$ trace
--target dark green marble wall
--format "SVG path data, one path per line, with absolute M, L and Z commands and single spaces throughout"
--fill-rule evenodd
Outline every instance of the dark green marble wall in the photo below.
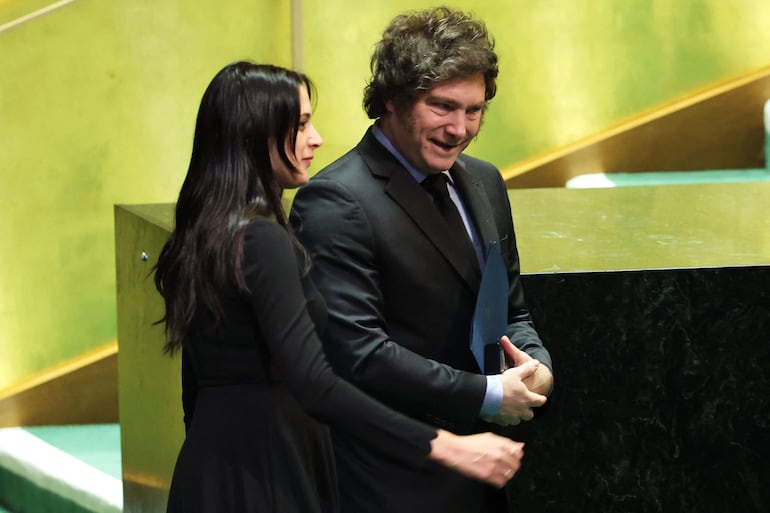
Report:
M 511 486 L 516 511 L 545 513 L 636 512 L 760 513 L 770 510 L 770 308 L 770 182 L 579 190 L 549 189 L 510 191 L 524 276 L 525 293 L 537 327 L 554 359 L 556 386 L 547 407 L 532 422 L 511 431 L 513 437 L 527 442 L 525 463 Z
M 731 267 L 539 274 L 524 276 L 524 285 L 535 322 L 554 358 L 556 385 L 548 406 L 530 423 L 511 431 L 512 437 L 526 442 L 525 461 L 510 490 L 517 512 L 560 513 L 640 512 L 761 513 L 770 510 L 770 313 L 770 266 Z

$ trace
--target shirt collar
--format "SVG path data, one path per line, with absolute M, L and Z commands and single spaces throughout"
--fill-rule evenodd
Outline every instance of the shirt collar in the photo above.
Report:
M 382 131 L 375 122 L 372 128 L 372 132 L 375 138 L 400 162 L 414 179 L 420 184 L 428 175 L 418 170 L 404 157 L 400 153 Z M 451 174 L 446 170 L 441 172 L 446 175 L 450 183 L 454 184 Z

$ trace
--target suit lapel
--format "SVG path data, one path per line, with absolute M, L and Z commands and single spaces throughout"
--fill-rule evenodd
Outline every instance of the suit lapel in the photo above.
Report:
M 376 139 L 371 133 L 367 132 L 358 149 L 370 170 L 374 175 L 386 178 L 385 191 L 393 200 L 413 221 L 473 291 L 478 290 L 480 279 L 480 271 L 476 258 L 468 258 L 468 254 L 451 233 L 445 222 L 431 201 L 428 195 L 409 173 Z
M 454 184 L 464 202 L 467 211 L 478 230 L 485 256 L 490 243 L 498 241 L 499 235 L 493 215 L 493 210 L 479 178 L 470 174 L 459 158 L 450 172 L 453 178 Z

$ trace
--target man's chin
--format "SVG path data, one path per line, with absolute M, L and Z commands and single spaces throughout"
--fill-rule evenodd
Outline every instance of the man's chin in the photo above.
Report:
M 450 169 L 453 166 L 459 155 L 460 154 L 453 154 L 452 156 L 442 157 L 431 159 L 428 163 L 431 169 L 436 170 L 434 171 L 439 172 Z

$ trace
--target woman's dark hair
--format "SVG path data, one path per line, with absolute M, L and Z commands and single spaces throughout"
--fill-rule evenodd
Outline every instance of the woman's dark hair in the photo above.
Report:
M 174 229 L 162 250 L 155 268 L 155 285 L 165 301 L 165 315 L 158 323 L 165 322 L 166 338 L 164 352 L 173 354 L 181 345 L 196 313 L 203 307 L 220 323 L 225 316 L 219 295 L 225 286 L 234 285 L 240 290 L 247 290 L 242 268 L 245 225 L 258 216 L 272 216 L 291 233 L 281 202 L 281 189 L 276 183 L 270 161 L 270 146 L 274 145 L 281 159 L 290 170 L 297 170 L 285 149 L 294 147 L 300 119 L 299 87 L 304 86 L 312 97 L 312 82 L 303 74 L 276 66 L 240 61 L 226 66 L 214 77 L 203 95 L 197 117 L 190 164 L 176 204 Z
M 396 16 L 385 30 L 380 41 L 376 44 L 370 63 L 372 76 L 364 91 L 364 108 L 370 119 L 376 119 L 387 113 L 386 102 L 391 99 L 397 107 L 404 108 L 412 104 L 419 94 L 426 91 L 435 83 L 459 77 L 467 77 L 482 73 L 485 81 L 485 101 L 491 100 L 496 95 L 496 80 L 498 73 L 498 59 L 494 49 L 494 42 L 483 22 L 475 19 L 469 14 L 446 7 L 437 7 L 419 11 L 412 11 Z

